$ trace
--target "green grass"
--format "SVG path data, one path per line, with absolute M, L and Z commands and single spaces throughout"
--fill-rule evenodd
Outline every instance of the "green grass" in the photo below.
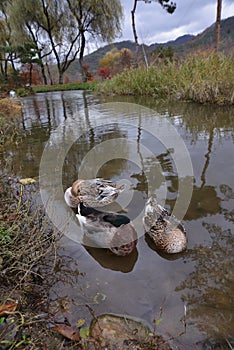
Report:
M 157 98 L 177 100 L 188 100 L 201 103 L 224 104 L 230 105 L 234 104 L 234 58 L 223 55 L 210 54 L 207 58 L 199 55 L 187 57 L 185 61 L 180 63 L 176 62 L 161 63 L 156 66 L 152 66 L 148 68 L 144 67 L 136 69 L 133 68 L 125 71 L 121 74 L 117 75 L 110 80 L 97 84 L 94 91 L 101 94 L 110 94 L 146 96 L 154 96 Z
M 63 84 L 51 85 L 37 85 L 32 87 L 34 92 L 38 93 L 39 92 L 61 91 L 78 90 L 93 90 L 96 85 L 96 82 L 78 82 L 76 83 Z

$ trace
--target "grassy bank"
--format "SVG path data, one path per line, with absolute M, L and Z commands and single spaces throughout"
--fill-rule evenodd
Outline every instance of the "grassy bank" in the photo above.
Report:
M 37 92 L 41 92 L 60 91 L 79 90 L 93 90 L 96 85 L 96 82 L 89 82 L 81 83 L 83 82 L 78 82 L 76 83 L 62 84 L 54 85 L 37 85 L 32 87 L 33 91 L 37 93 Z
M 19 127 L 18 125 L 20 122 L 22 107 L 20 102 L 15 99 L 5 98 L 0 100 L 0 152 L 4 159 L 5 155 L 4 152 L 8 149 L 8 145 L 13 142 L 15 143 L 19 143 L 21 139 L 21 136 L 19 132 Z M 1 166 L 1 160 L 0 163 Z
M 48 296 L 50 287 L 54 282 L 56 277 L 54 273 L 55 268 L 60 259 L 56 252 L 56 242 L 59 237 L 46 217 L 44 209 L 40 202 L 39 190 L 37 181 L 28 181 L 21 183 L 19 179 L 13 177 L 4 170 L 6 163 L 9 161 L 5 153 L 10 143 L 16 143 L 19 148 L 25 135 L 19 127 L 21 116 L 21 106 L 18 100 L 6 98 L 0 100 L 0 203 L 0 349 L 6 350 L 21 349 L 30 350 L 43 349 L 60 348 L 63 341 L 63 337 L 55 339 L 55 335 L 48 327 Z
M 78 286 L 78 279 L 80 275 L 77 264 L 70 256 L 66 256 L 63 251 L 57 248 L 61 235 L 54 227 L 47 217 L 45 209 L 41 201 L 38 181 L 31 179 L 20 179 L 15 177 L 3 170 L 7 161 L 12 162 L 6 157 L 0 157 L 0 292 L 0 350 L 52 350 L 56 349 L 77 350 L 97 350 L 112 349 L 131 350 L 135 348 L 139 350 L 162 349 L 171 350 L 170 346 L 166 343 L 162 336 L 147 332 L 145 338 L 139 342 L 135 326 L 134 333 L 127 330 L 122 335 L 126 336 L 126 345 L 118 347 L 110 345 L 111 340 L 106 339 L 101 334 L 102 330 L 97 322 L 96 333 L 91 333 L 91 325 L 81 328 L 85 320 L 81 318 L 83 314 L 78 311 L 76 317 L 78 322 L 69 323 L 69 318 L 75 319 L 71 314 L 70 305 L 81 305 L 78 292 L 76 301 L 63 295 L 51 298 L 51 289 L 60 281 L 71 286 Z M 4 150 L 10 142 L 16 142 L 19 148 L 24 136 L 24 132 L 17 127 L 17 117 L 9 123 L 7 114 L 0 119 L 4 133 L 0 143 L 0 153 L 4 154 Z M 93 309 L 93 303 L 87 304 L 88 309 L 94 320 L 96 316 Z M 118 335 L 125 329 L 117 327 Z
M 112 321 L 108 323 L 104 322 L 100 324 L 102 317 L 97 323 L 93 308 L 87 304 L 95 322 L 88 327 L 80 328 L 79 323 L 83 324 L 82 314 L 77 313 L 77 324 L 71 325 L 69 321 L 70 314 L 69 303 L 75 304 L 78 300 L 70 300 L 66 297 L 56 300 L 51 300 L 49 296 L 51 287 L 62 277 L 62 281 L 68 281 L 77 286 L 79 273 L 74 269 L 69 270 L 67 266 L 68 261 L 66 256 L 60 255 L 56 248 L 58 240 L 60 236 L 46 218 L 44 210 L 39 204 L 38 182 L 27 179 L 21 180 L 10 177 L 6 174 L 1 173 L 0 180 L 0 295 L 0 350 L 52 350 L 56 349 L 77 350 L 103 350 L 107 349 L 130 350 L 134 349 L 141 350 L 159 349 L 173 350 L 162 336 L 155 333 L 150 333 L 147 328 L 143 333 L 144 324 L 135 323 L 130 327 L 130 319 L 113 316 Z M 115 345 L 120 337 L 119 346 Z
M 2 98 L 4 99 L 0 99 L 0 119 L 6 118 L 10 115 L 12 117 L 19 115 L 21 112 L 22 107 L 20 102 L 17 100 L 9 98 Z
M 137 95 L 145 95 L 154 96 L 157 98 L 179 100 L 188 100 L 202 103 L 223 104 L 230 105 L 234 104 L 234 58 L 221 55 L 212 54 L 207 57 L 197 56 L 188 57 L 184 62 L 180 63 L 172 62 L 164 63 L 148 68 L 129 69 L 107 81 L 98 84 L 95 89 L 95 92 L 102 94 Z
M 33 349 L 40 348 L 44 340 L 41 336 L 46 330 L 46 324 L 42 322 L 38 317 L 45 307 L 46 299 L 43 299 L 47 288 L 44 283 L 46 275 L 50 275 L 52 280 L 54 258 L 55 242 L 55 236 L 51 227 L 46 219 L 42 220 L 43 214 L 36 204 L 35 200 L 38 184 L 32 184 L 24 185 L 5 174 L 1 174 L 0 187 L 0 200 L 1 204 L 0 225 L 0 330 L 0 349 Z

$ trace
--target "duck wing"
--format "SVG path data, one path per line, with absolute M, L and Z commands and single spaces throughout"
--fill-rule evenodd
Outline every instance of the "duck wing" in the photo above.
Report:
M 156 199 L 151 197 L 149 199 L 146 204 L 145 211 L 145 215 L 143 219 L 143 223 L 146 231 L 150 231 L 151 228 L 156 228 L 165 230 L 168 229 L 170 230 L 172 227 L 179 226 L 183 227 L 182 226 L 179 221 L 168 211 L 158 203 Z
M 81 199 L 86 206 L 95 207 L 99 207 L 107 205 L 113 202 L 124 189 L 126 185 L 118 185 L 110 180 L 98 179 L 92 179 L 90 180 L 81 180 L 79 187 L 79 195 Z
M 126 225 L 130 223 L 130 219 L 127 216 L 119 214 L 111 213 L 109 213 L 105 215 L 104 214 L 103 219 L 104 221 L 109 223 L 114 226 L 118 228 L 119 227 L 122 225 Z

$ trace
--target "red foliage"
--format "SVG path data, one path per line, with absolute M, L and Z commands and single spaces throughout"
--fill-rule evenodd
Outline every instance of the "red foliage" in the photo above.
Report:
M 101 80 L 110 79 L 111 77 L 111 73 L 109 68 L 99 68 L 97 71 L 99 76 L 103 79 Z
M 42 80 L 39 74 L 38 70 L 38 66 L 34 64 L 33 63 L 32 70 L 32 79 L 31 84 L 37 85 L 42 83 Z M 21 76 L 25 84 L 31 83 L 30 82 L 30 64 L 25 64 L 23 67 L 22 71 L 20 73 L 20 78 Z

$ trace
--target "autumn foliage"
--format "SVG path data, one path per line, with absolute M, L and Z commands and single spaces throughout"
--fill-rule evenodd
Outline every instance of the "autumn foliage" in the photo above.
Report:
M 111 77 L 111 72 L 109 68 L 107 67 L 103 67 L 105 68 L 99 68 L 97 72 L 98 72 L 98 74 L 102 79 L 103 80 L 112 78 Z
M 113 48 L 112 50 L 107 52 L 103 58 L 99 60 L 99 68 L 98 73 L 102 78 L 103 80 L 111 77 L 117 74 L 122 72 L 124 69 L 129 68 L 132 66 L 133 58 L 133 54 L 130 49 L 125 48 L 118 50 L 117 48 Z
M 38 65 L 37 64 L 33 64 L 27 63 L 29 64 L 24 64 L 24 65 L 20 73 L 20 76 L 25 84 L 36 85 L 38 85 L 42 83 L 42 81 L 41 77 L 39 73 Z

